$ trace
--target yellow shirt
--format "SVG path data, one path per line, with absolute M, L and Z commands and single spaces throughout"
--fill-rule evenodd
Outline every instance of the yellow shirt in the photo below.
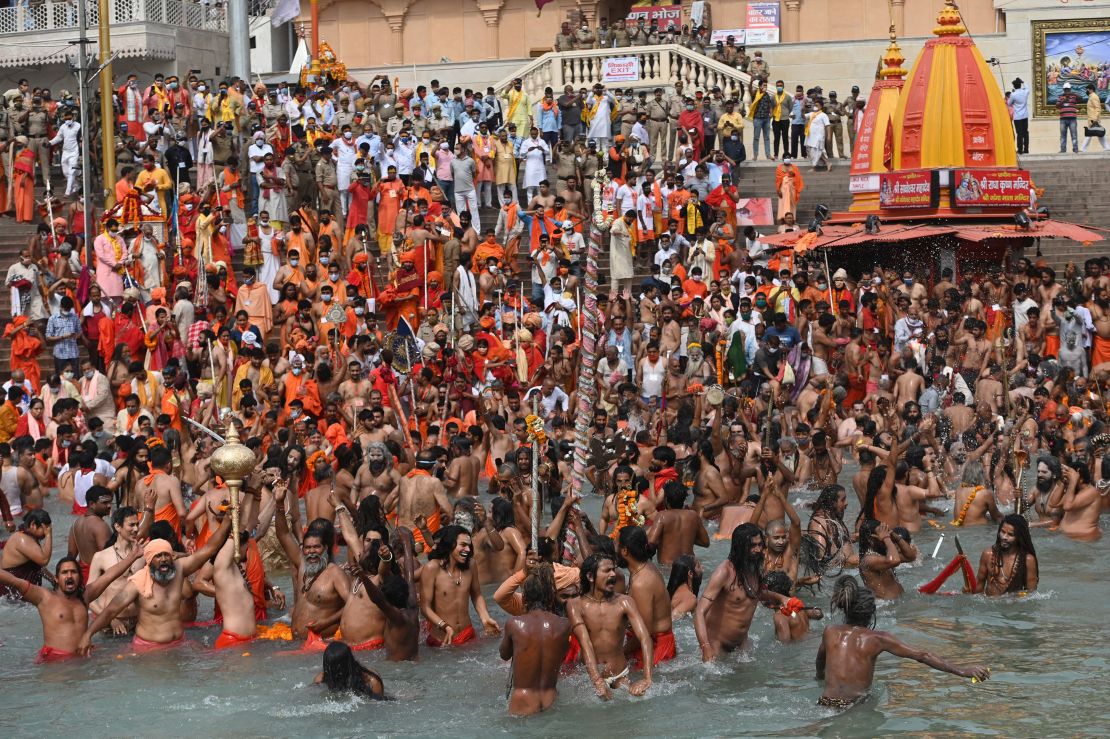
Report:
M 735 111 L 730 114 L 726 113 L 719 118 L 717 126 L 718 133 L 723 136 L 730 136 L 733 128 L 739 133 L 743 133 L 744 125 L 744 117 Z
M 156 167 L 148 172 L 145 168 L 136 176 L 135 185 L 140 192 L 144 192 L 145 188 L 148 183 L 153 183 L 157 194 L 160 206 L 160 212 L 164 215 L 168 215 L 166 208 L 166 192 L 173 190 L 173 183 L 169 175 L 166 170 L 160 167 Z

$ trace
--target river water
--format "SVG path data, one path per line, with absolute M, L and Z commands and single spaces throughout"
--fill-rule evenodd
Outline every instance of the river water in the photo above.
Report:
M 288 643 L 253 643 L 243 650 L 211 651 L 218 629 L 188 631 L 189 645 L 171 653 L 131 656 L 125 642 L 98 637 L 90 660 L 43 666 L 32 664 L 42 639 L 38 614 L 32 607 L 0 600 L 0 663 L 4 668 L 0 699 L 0 737 L 56 736 L 76 732 L 79 737 L 271 737 L 399 735 L 471 737 L 497 735 L 549 737 L 612 736 L 874 736 L 882 734 L 1041 736 L 1110 734 L 1102 705 L 1110 651 L 1101 638 L 1108 590 L 1103 563 L 1107 558 L 1107 540 L 1085 545 L 1039 529 L 1032 532 L 1040 559 L 1040 592 L 1028 597 L 989 600 L 979 596 L 924 596 L 915 591 L 953 557 L 952 529 L 925 529 L 914 539 L 923 556 L 917 565 L 897 569 L 908 594 L 896 603 L 881 603 L 878 627 L 953 660 L 988 664 L 994 677 L 981 685 L 886 655 L 880 658 L 871 698 L 842 715 L 815 705 L 821 690 L 813 675 L 821 623 L 816 621 L 808 641 L 785 646 L 774 641 L 769 611 L 761 608 L 752 629 L 752 648 L 708 666 L 701 663 L 691 619 L 674 624 L 680 655 L 657 670 L 655 683 L 644 699 L 618 694 L 610 704 L 597 701 L 582 669 L 560 681 L 560 698 L 552 711 L 524 720 L 507 716 L 505 694 L 508 666 L 497 657 L 498 639 L 485 638 L 458 649 L 422 650 L 420 663 L 385 663 L 381 652 L 361 653 L 359 658 L 381 674 L 392 702 L 373 702 L 350 697 L 331 698 L 311 680 L 320 667 L 320 656 L 295 654 Z M 994 526 L 960 530 L 960 540 L 974 563 L 994 538 Z M 71 516 L 52 500 L 46 506 L 55 520 L 55 562 L 63 553 Z M 700 550 L 708 574 L 727 555 L 728 541 L 714 541 L 710 550 Z M 827 610 L 829 586 L 806 601 Z M 493 615 L 503 621 L 505 616 L 492 602 L 491 585 L 484 588 Z M 596 519 L 600 501 L 590 497 L 583 506 Z M 936 560 L 930 556 L 941 533 L 946 539 Z M 290 593 L 288 573 L 272 578 Z M 201 618 L 209 617 L 212 604 L 202 597 Z M 814 494 L 792 493 L 793 501 L 811 500 Z M 954 591 L 962 586 L 958 573 L 950 582 Z M 848 465 L 841 475 L 850 486 Z M 847 515 L 855 518 L 854 499 Z

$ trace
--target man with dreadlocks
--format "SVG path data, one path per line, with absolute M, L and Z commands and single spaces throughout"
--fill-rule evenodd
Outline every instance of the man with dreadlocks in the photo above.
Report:
M 998 596 L 1010 593 L 1036 591 L 1039 581 L 1039 564 L 1026 518 L 1017 514 L 1011 514 L 1004 517 L 999 525 L 995 543 L 981 554 L 977 578 L 978 591 L 990 596 Z
M 694 612 L 694 625 L 704 661 L 713 661 L 722 651 L 730 652 L 744 647 L 755 612 L 760 602 L 762 571 L 765 544 L 762 531 L 756 524 L 748 522 L 733 530 L 729 555 L 714 571 Z M 773 599 L 785 601 L 781 596 L 774 595 Z
M 505 626 L 503 639 L 500 646 L 500 655 L 503 660 L 512 660 L 512 673 L 510 682 L 509 713 L 516 716 L 532 715 L 550 708 L 554 703 L 558 694 L 556 683 L 568 647 L 571 630 L 570 620 L 557 614 L 558 607 L 553 568 L 549 562 L 533 562 L 523 582 L 522 589 L 525 613 L 509 619 Z
M 421 610 L 430 627 L 426 642 L 429 647 L 461 645 L 476 638 L 469 611 L 469 603 L 472 602 L 488 636 L 500 635 L 500 627 L 490 615 L 480 588 L 478 573 L 470 568 L 473 552 L 472 536 L 463 527 L 452 524 L 442 528 L 435 539 L 435 546 L 429 555 L 429 562 L 422 568 L 420 580 Z
M 822 567 L 835 561 L 842 567 L 850 567 L 858 564 L 858 559 L 853 550 L 850 533 L 843 519 L 847 506 L 847 495 L 844 487 L 838 484 L 826 486 L 822 491 L 813 505 L 813 512 L 806 533 L 818 542 L 817 560 Z
M 876 605 L 874 595 L 851 576 L 844 576 L 837 580 L 831 599 L 831 607 L 844 613 L 845 625 L 826 625 L 816 659 L 816 678 L 825 682 L 824 690 L 817 704 L 836 709 L 846 709 L 865 699 L 873 681 L 876 659 L 884 652 L 900 657 L 914 660 L 938 670 L 980 681 L 990 678 L 990 668 L 978 665 L 960 667 L 928 652 L 908 645 L 889 633 L 874 629 Z

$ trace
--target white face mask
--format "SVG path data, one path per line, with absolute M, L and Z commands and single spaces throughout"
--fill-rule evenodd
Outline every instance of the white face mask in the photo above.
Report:
M 330 260 L 331 259 L 327 256 L 320 256 L 319 260 L 321 264 L 325 265 L 329 264 Z
M 95 375 L 95 371 L 91 370 L 89 370 L 84 373 L 85 378 L 91 380 Z
M 298 266 L 299 264 L 299 259 L 289 259 L 289 264 L 294 267 Z

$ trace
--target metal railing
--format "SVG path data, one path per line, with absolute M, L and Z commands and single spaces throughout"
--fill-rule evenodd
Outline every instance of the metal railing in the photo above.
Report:
M 719 85 L 726 98 L 737 92 L 746 103 L 750 102 L 750 75 L 677 44 L 665 44 L 622 48 L 590 49 L 547 53 L 531 61 L 495 86 L 498 91 L 507 90 L 513 79 L 521 77 L 523 90 L 534 100 L 542 96 L 544 88 L 551 86 L 559 96 L 565 85 L 572 85 L 575 89 L 592 87 L 594 83 L 601 82 L 617 88 L 644 88 L 673 86 L 675 82 L 682 81 L 687 90 L 698 88 L 706 90 Z M 602 73 L 605 60 L 635 57 L 639 61 L 636 80 L 606 83 Z
M 135 23 L 158 23 L 204 30 L 227 32 L 226 11 L 222 3 L 201 3 L 190 0 L 111 0 L 109 23 L 114 26 Z M 28 0 L 20 0 L 19 4 L 0 9 L 0 35 L 57 30 L 74 29 L 78 27 L 77 2 L 69 0 L 48 0 L 33 3 Z M 94 29 L 101 24 L 97 3 L 91 1 L 87 6 L 87 19 L 90 29 Z

